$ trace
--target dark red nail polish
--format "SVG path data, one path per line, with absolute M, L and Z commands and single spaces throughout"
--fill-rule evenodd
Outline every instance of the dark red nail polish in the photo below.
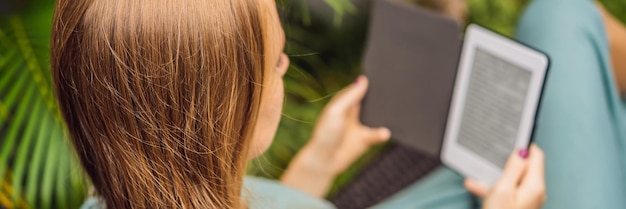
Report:
M 519 152 L 519 156 L 524 159 L 526 159 L 528 157 L 529 153 L 527 149 L 521 149 Z

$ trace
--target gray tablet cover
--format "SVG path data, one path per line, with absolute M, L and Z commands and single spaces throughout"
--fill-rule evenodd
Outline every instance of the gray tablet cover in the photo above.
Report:
M 410 147 L 429 154 L 438 156 L 443 138 L 460 53 L 462 44 L 460 27 L 453 21 L 437 14 L 398 0 L 376 0 L 374 4 L 366 52 L 364 59 L 364 72 L 370 82 L 370 87 L 362 105 L 361 119 L 364 124 L 375 127 L 382 126 L 388 127 L 392 133 L 392 139 Z

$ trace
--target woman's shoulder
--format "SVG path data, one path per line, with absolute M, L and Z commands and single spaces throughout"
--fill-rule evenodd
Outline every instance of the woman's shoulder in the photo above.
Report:
M 248 203 L 249 209 L 281 209 L 300 208 L 331 209 L 335 208 L 329 201 L 316 198 L 292 188 L 283 185 L 276 181 L 257 177 L 247 176 L 244 180 L 244 188 L 242 192 L 242 196 Z M 94 197 L 89 197 L 79 209 L 102 209 L 106 208 L 104 203 L 100 198 Z
M 287 208 L 311 208 L 330 209 L 335 208 L 333 204 L 325 200 L 313 197 L 303 192 L 283 185 L 276 181 L 257 177 L 247 176 L 244 181 L 244 189 L 242 193 L 243 198 L 248 201 L 250 209 L 259 209 L 274 208 L 278 209 Z
M 104 202 L 99 198 L 92 196 L 93 197 L 89 197 L 81 206 L 80 209 L 104 209 L 106 208 Z

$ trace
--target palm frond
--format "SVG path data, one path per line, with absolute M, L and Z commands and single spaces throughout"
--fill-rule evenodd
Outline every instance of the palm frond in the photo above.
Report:
M 0 179 L 4 179 L 3 184 L 9 184 L 10 190 L 3 189 L 0 197 L 6 197 L 1 203 L 6 207 L 53 208 L 76 208 L 83 202 L 85 191 L 84 182 L 80 172 L 80 168 L 69 146 L 64 125 L 56 104 L 50 77 L 49 58 L 49 40 L 53 5 L 51 1 L 43 1 L 19 12 L 0 18 L 0 145 Z

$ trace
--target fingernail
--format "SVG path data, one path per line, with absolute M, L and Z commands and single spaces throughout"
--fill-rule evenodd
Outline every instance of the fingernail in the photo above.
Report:
M 358 84 L 360 79 L 361 79 L 361 76 L 359 76 L 354 80 L 353 84 Z
M 528 150 L 529 149 L 522 149 L 520 150 L 519 151 L 519 156 L 524 159 L 525 159 L 527 158 L 529 153 Z

